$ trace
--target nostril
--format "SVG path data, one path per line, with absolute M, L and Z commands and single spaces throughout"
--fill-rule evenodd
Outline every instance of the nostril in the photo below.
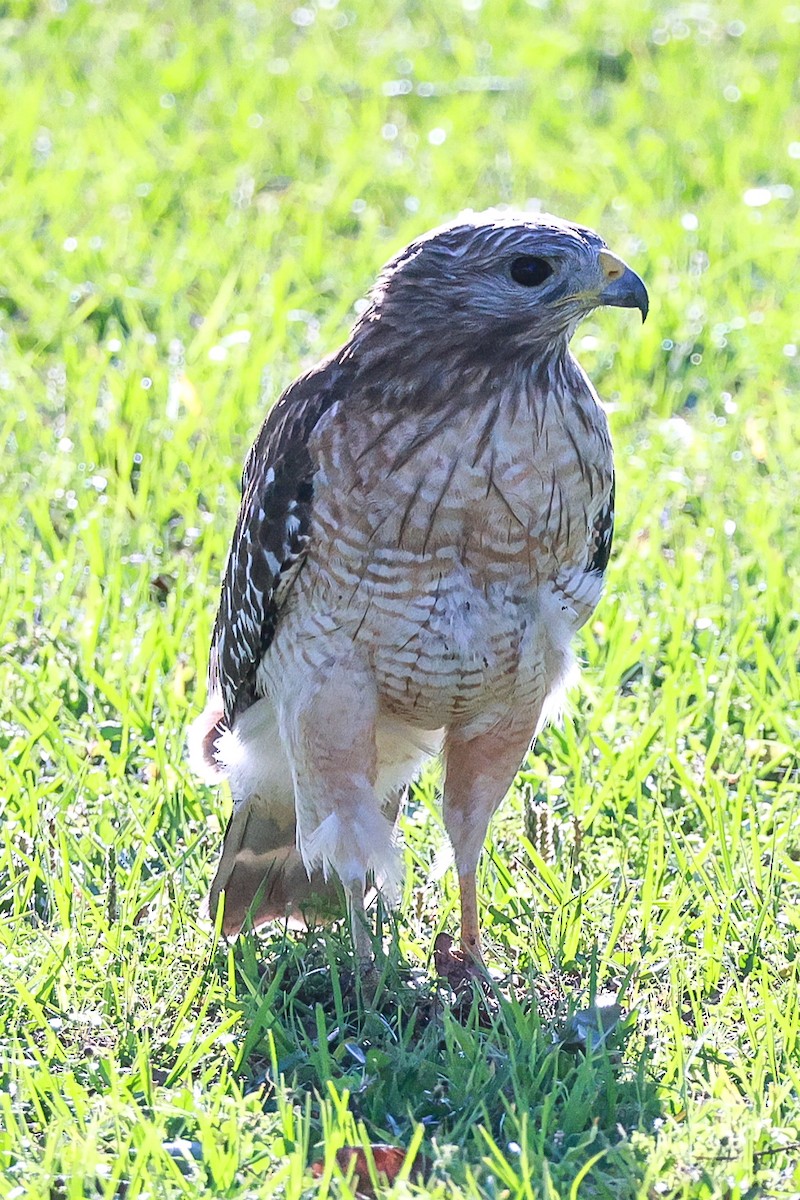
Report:
M 605 278 L 608 282 L 613 282 L 622 277 L 625 271 L 625 264 L 613 254 L 606 250 L 602 250 L 599 255 L 599 262 Z

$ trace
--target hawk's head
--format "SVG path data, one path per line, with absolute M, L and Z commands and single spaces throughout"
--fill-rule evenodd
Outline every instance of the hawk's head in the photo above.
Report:
M 579 320 L 596 307 L 607 305 L 638 308 L 645 319 L 648 309 L 648 295 L 641 278 L 609 250 L 603 240 L 590 229 L 547 215 L 504 214 L 493 211 L 466 215 L 415 240 L 387 264 L 374 287 L 366 320 L 390 328 L 417 345 L 421 353 L 435 350 L 437 340 L 443 339 L 448 348 L 518 355 L 566 344 Z

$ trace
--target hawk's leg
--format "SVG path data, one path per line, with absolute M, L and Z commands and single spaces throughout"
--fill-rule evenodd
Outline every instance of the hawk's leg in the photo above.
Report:
M 374 965 L 370 924 L 366 908 L 363 886 L 357 883 L 351 888 L 346 888 L 348 910 L 351 934 L 355 958 L 359 975 L 363 978 L 374 972 Z
M 354 949 L 361 974 L 372 961 L 372 945 L 364 902 L 367 879 L 371 872 L 379 882 L 391 881 L 396 872 L 396 853 L 392 845 L 392 825 L 383 814 L 375 792 L 377 761 L 375 728 L 377 708 L 373 681 L 352 659 L 330 665 L 324 674 L 315 674 L 284 708 L 283 723 L 295 781 L 298 846 L 307 870 L 322 868 L 326 876 L 334 872 L 342 882 L 347 898 Z
M 445 771 L 443 813 L 445 825 L 453 847 L 461 897 L 461 943 L 463 951 L 478 961 L 483 962 L 476 888 L 476 869 L 491 817 L 511 786 L 531 741 L 535 720 L 529 720 L 522 724 L 518 713 L 487 729 L 485 720 L 481 722 L 481 731 L 472 734 L 469 727 L 449 729 L 445 739 L 444 750 Z
M 478 910 L 476 878 L 475 870 L 465 874 L 459 873 L 459 882 L 461 913 L 461 942 L 462 950 L 479 962 L 483 963 L 483 956 L 480 933 L 480 924 Z

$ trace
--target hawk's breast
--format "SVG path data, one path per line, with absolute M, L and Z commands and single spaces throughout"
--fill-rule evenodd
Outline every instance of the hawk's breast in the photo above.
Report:
M 332 640 L 352 642 L 370 661 L 383 707 L 430 729 L 474 714 L 496 702 L 537 703 L 547 694 L 551 678 L 563 673 L 566 645 L 598 601 L 603 574 L 590 570 L 593 529 L 611 490 L 612 464 L 606 421 L 590 390 L 581 399 L 589 412 L 574 416 L 574 399 L 541 398 L 538 409 L 527 397 L 492 397 L 481 406 L 467 405 L 433 436 L 420 436 L 420 419 L 411 413 L 401 421 L 383 412 L 342 419 L 335 413 L 320 432 L 310 551 L 285 618 L 286 637 L 276 639 L 319 666 L 330 652 Z

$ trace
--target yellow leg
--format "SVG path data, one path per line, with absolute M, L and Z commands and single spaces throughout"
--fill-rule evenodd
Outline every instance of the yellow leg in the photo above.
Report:
M 357 972 L 362 978 L 375 971 L 369 922 L 364 901 L 364 888 L 363 883 L 359 882 L 346 889 L 350 922 L 351 933 Z
M 454 852 L 461 897 L 461 945 L 463 953 L 476 964 L 483 966 L 475 873 L 491 816 L 509 788 L 529 744 L 539 713 L 499 709 L 496 721 L 490 721 L 486 713 L 481 715 L 479 731 L 473 733 L 469 726 L 447 730 L 444 746 L 445 772 L 443 806 L 444 821 Z
M 477 962 L 483 965 L 476 887 L 476 876 L 473 872 L 459 876 L 459 882 L 461 901 L 461 947 L 464 953 Z

